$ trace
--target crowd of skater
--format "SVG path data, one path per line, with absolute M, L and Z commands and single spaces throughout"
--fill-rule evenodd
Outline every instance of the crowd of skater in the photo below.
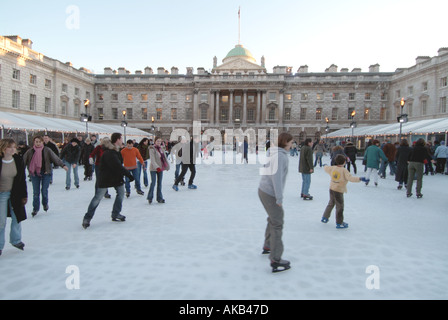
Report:
M 104 198 L 112 198 L 109 189 L 114 188 L 116 195 L 112 205 L 111 221 L 122 222 L 127 219 L 121 212 L 124 197 L 130 197 L 134 187 L 137 196 L 145 196 L 142 185 L 149 188 L 146 198 L 148 204 L 152 204 L 154 198 L 159 203 L 165 203 L 162 187 L 163 173 L 174 167 L 173 191 L 179 191 L 179 184 L 195 191 L 196 159 L 201 156 L 205 158 L 213 154 L 213 150 L 206 147 L 202 148 L 198 139 L 189 141 L 184 137 L 175 142 L 165 141 L 159 137 L 152 139 L 144 138 L 137 143 L 134 139 L 125 141 L 121 133 L 115 133 L 99 140 L 94 134 L 84 140 L 81 136 L 65 141 L 60 148 L 47 136 L 34 136 L 30 147 L 21 142 L 17 143 L 12 139 L 2 139 L 0 143 L 0 228 L 0 256 L 4 247 L 7 216 L 11 218 L 10 244 L 23 251 L 25 245 L 21 240 L 21 222 L 26 219 L 25 206 L 28 200 L 27 179 L 32 184 L 32 217 L 37 216 L 41 206 L 45 212 L 49 210 L 49 187 L 53 182 L 53 169 L 59 167 L 65 170 L 65 188 L 68 192 L 72 186 L 80 189 L 79 166 L 84 167 L 84 181 L 90 181 L 95 173 L 95 193 L 89 204 L 82 220 L 82 227 L 88 229 L 99 204 Z M 300 156 L 298 169 L 302 178 L 301 199 L 314 200 L 310 194 L 311 176 L 317 166 L 323 167 L 330 176 L 330 198 L 320 221 L 327 224 L 334 206 L 336 209 L 336 228 L 343 229 L 349 227 L 343 218 L 344 202 L 343 194 L 347 191 L 346 186 L 348 182 L 363 182 L 367 185 L 372 181 L 377 187 L 380 178 L 385 178 L 387 165 L 391 175 L 395 176 L 399 189 L 404 187 L 407 191 L 407 196 L 411 198 L 413 184 L 416 179 L 416 197 L 421 198 L 423 174 L 448 174 L 447 166 L 448 148 L 443 141 L 432 144 L 420 138 L 411 145 L 404 138 L 399 145 L 386 140 L 382 144 L 377 140 L 370 140 L 362 158 L 358 158 L 359 152 L 350 140 L 338 145 L 306 139 L 300 147 L 293 140 L 291 135 L 284 133 L 275 141 L 270 142 L 266 145 L 271 159 L 276 159 L 281 168 L 275 174 L 262 176 L 259 188 L 259 198 L 269 216 L 265 236 L 263 254 L 269 254 L 272 268 L 275 272 L 290 269 L 290 262 L 281 259 L 283 248 L 281 241 L 281 232 L 283 224 L 283 191 L 290 156 Z M 246 139 L 239 144 L 235 144 L 234 149 L 241 154 L 241 161 L 247 163 L 249 148 Z M 358 177 L 357 160 L 364 163 L 364 177 Z M 326 166 L 321 159 L 327 153 L 332 161 Z M 188 183 L 183 182 L 190 171 Z M 354 176 L 350 173 L 353 168 Z

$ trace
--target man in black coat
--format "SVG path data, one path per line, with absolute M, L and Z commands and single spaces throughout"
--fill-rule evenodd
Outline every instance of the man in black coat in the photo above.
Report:
M 110 144 L 105 145 L 106 149 L 102 156 L 99 164 L 100 168 L 98 178 L 98 187 L 95 192 L 95 195 L 89 205 L 87 212 L 84 217 L 82 225 L 85 229 L 90 226 L 90 222 L 94 215 L 96 209 L 106 193 L 108 187 L 114 187 L 117 193 L 113 206 L 111 217 L 113 221 L 125 221 L 126 217 L 120 214 L 122 209 L 122 204 L 125 192 L 123 176 L 127 176 L 131 182 L 134 180 L 132 174 L 124 168 L 121 154 L 119 150 L 123 143 L 121 133 L 112 133 Z

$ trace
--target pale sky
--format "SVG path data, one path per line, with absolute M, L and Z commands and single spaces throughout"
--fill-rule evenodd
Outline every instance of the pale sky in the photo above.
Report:
M 274 66 L 292 66 L 295 73 L 301 65 L 308 65 L 310 72 L 322 72 L 332 64 L 351 70 L 356 67 L 368 72 L 369 66 L 378 63 L 381 71 L 389 72 L 413 66 L 417 56 L 436 56 L 439 48 L 448 47 L 447 22 L 448 0 L 306 0 L 200 0 L 128 1 L 68 0 L 12 1 L 0 0 L 0 35 L 16 35 L 33 40 L 33 49 L 55 59 L 65 62 L 70 61 L 75 68 L 84 67 L 102 75 L 106 66 L 116 70 L 122 66 L 133 73 L 148 66 L 156 71 L 159 66 L 170 70 L 173 66 L 178 67 L 180 73 L 185 74 L 187 67 L 211 69 L 213 65 L 213 56 L 217 57 L 219 66 L 228 52 L 238 43 L 238 8 L 241 7 L 241 44 L 251 52 L 259 65 L 261 57 L 265 57 L 267 70 L 271 73 Z

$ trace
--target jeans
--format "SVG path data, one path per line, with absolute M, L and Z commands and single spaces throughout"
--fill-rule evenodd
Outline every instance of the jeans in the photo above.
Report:
M 40 176 L 36 175 L 35 176 L 31 175 L 31 180 L 33 188 L 33 211 L 38 212 L 40 208 L 40 194 L 42 194 L 42 205 L 44 206 L 48 205 L 49 200 L 48 195 L 48 191 L 50 183 L 50 182 L 52 178 L 51 174 L 44 174 Z
M 66 161 L 64 161 L 64 164 L 68 167 L 68 171 L 66 173 L 66 187 L 69 188 L 70 188 L 71 184 L 71 170 L 73 169 L 74 181 L 75 186 L 79 186 L 78 166 L 78 164 L 77 163 L 75 168 L 71 168 L 73 164 L 72 164 Z
M 258 188 L 258 193 L 260 200 L 268 215 L 267 224 L 265 235 L 264 247 L 271 250 L 270 255 L 270 259 L 276 261 L 280 261 L 284 250 L 282 239 L 283 228 L 284 222 L 284 212 L 283 208 L 276 203 L 276 198 L 272 196 L 265 193 Z
M 135 186 L 138 191 L 141 191 L 140 178 L 138 168 L 133 169 L 127 170 L 130 171 L 135 180 Z M 125 178 L 125 183 L 126 193 L 130 193 L 130 181 L 128 177 Z
M 381 177 L 382 176 L 385 177 L 386 175 L 386 170 L 388 164 L 390 168 L 390 174 L 393 175 L 395 174 L 396 169 L 396 165 L 395 161 L 382 161 L 379 173 Z
M 6 192 L 0 192 L 0 250 L 3 250 L 5 243 L 5 232 L 6 228 L 8 207 L 10 207 L 10 211 L 12 220 L 11 222 L 10 237 L 10 243 L 14 245 L 21 242 L 21 225 L 17 221 L 16 217 L 13 211 L 10 200 L 10 191 Z
M 304 195 L 309 195 L 309 190 L 311 182 L 311 174 L 302 173 L 302 189 L 301 193 Z
M 89 219 L 90 221 L 93 217 L 96 209 L 106 193 L 108 189 L 106 188 L 97 188 L 94 196 L 89 205 L 87 212 L 84 217 L 84 219 Z M 120 213 L 122 209 L 122 204 L 124 197 L 124 185 L 119 185 L 121 186 L 114 187 L 117 193 L 115 199 L 113 206 L 112 213 L 112 218 L 117 217 Z
M 316 167 L 318 160 L 319 162 L 320 167 L 322 167 L 322 159 L 323 153 L 319 152 L 317 152 L 315 156 L 314 168 L 315 167 Z
M 196 174 L 195 164 L 183 164 L 182 162 L 182 170 L 180 174 L 176 180 L 175 181 L 175 185 L 178 185 L 180 181 L 182 181 L 184 178 L 189 168 L 190 172 L 190 176 L 189 180 L 188 185 L 192 185 Z
M 154 188 L 157 180 L 156 200 L 159 201 L 163 200 L 162 189 L 162 187 L 163 171 L 159 172 L 155 171 L 150 171 L 151 181 L 151 183 L 147 198 L 147 200 L 153 200 Z
M 143 181 L 145 186 L 148 186 L 149 183 L 148 182 L 147 166 L 147 161 L 144 161 L 145 167 L 144 169 L 143 166 L 140 162 L 137 162 L 137 168 L 139 176 L 139 184 L 140 182 L 141 171 L 143 170 Z

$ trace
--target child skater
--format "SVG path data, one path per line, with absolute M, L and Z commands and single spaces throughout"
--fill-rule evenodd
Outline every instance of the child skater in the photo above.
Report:
M 348 224 L 344 222 L 343 212 L 344 210 L 344 195 L 347 191 L 346 186 L 348 182 L 358 182 L 362 181 L 364 182 L 368 182 L 367 178 L 361 177 L 356 177 L 351 175 L 348 170 L 344 168 L 346 160 L 346 156 L 340 154 L 335 157 L 335 166 L 325 166 L 324 168 L 325 172 L 331 176 L 330 189 L 330 199 L 328 204 L 324 212 L 321 222 L 327 223 L 329 218 L 330 218 L 331 212 L 336 204 L 336 228 L 340 229 L 344 228 L 348 228 Z

